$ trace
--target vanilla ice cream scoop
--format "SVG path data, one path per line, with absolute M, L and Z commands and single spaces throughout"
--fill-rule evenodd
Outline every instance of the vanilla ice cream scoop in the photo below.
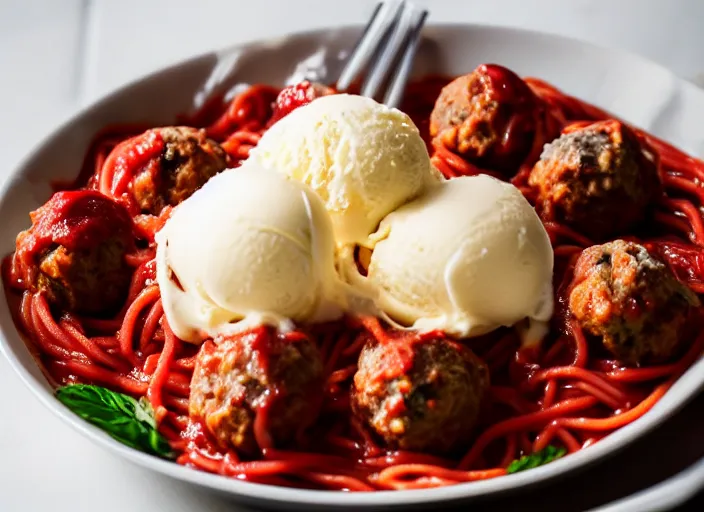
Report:
M 323 201 L 332 219 L 336 240 L 339 245 L 364 244 L 385 215 L 417 196 L 430 184 L 439 180 L 439 174 L 431 165 L 425 144 L 412 120 L 399 110 L 387 107 L 369 98 L 353 95 L 339 94 L 322 97 L 297 109 L 271 127 L 262 137 L 250 157 L 265 167 L 276 170 L 311 187 Z
M 392 321 L 424 331 L 440 329 L 459 338 L 482 334 L 501 326 L 511 326 L 526 318 L 544 322 L 550 318 L 553 309 L 552 288 L 553 253 L 548 235 L 533 208 L 514 186 L 486 176 L 456 178 L 436 185 L 421 197 L 388 215 L 372 238 L 374 246 L 369 265 L 367 278 L 357 277 L 376 290 L 378 306 Z
M 166 317 L 175 334 L 185 341 L 198 342 L 207 337 L 234 332 L 263 323 L 287 330 L 293 327 L 292 322 L 325 321 L 338 317 L 342 310 L 339 301 L 340 282 L 334 267 L 334 242 L 331 221 L 321 200 L 306 185 L 286 179 L 283 175 L 246 162 L 242 167 L 225 171 L 212 178 L 199 190 L 175 209 L 171 217 L 157 235 L 157 276 Z

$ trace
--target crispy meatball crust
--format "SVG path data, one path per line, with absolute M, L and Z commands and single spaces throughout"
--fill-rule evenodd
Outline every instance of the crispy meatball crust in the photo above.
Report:
M 285 446 L 295 441 L 303 428 L 311 423 L 317 416 L 323 391 L 323 367 L 319 352 L 308 338 L 289 339 L 268 328 L 260 328 L 247 333 L 204 343 L 199 351 L 191 384 L 189 411 L 191 417 L 200 420 L 223 449 L 231 449 L 250 457 L 256 456 L 260 450 L 255 433 L 255 425 L 258 415 L 264 415 L 266 434 L 275 446 Z
M 43 292 L 50 303 L 63 310 L 82 314 L 103 316 L 114 313 L 122 306 L 127 294 L 132 275 L 132 269 L 125 260 L 126 254 L 134 249 L 133 226 L 132 219 L 124 206 L 96 191 L 88 190 L 57 192 L 41 207 L 30 214 L 33 226 L 17 235 L 13 266 L 14 272 L 20 276 L 29 290 Z
M 564 223 L 595 240 L 603 240 L 626 231 L 644 218 L 650 204 L 661 191 L 658 167 L 651 151 L 640 142 L 632 130 L 618 121 L 610 120 L 592 124 L 566 133 L 552 143 L 546 145 L 540 159 L 535 165 L 529 177 L 529 184 L 538 191 L 536 207 L 544 220 Z
M 442 89 L 430 117 L 430 134 L 435 143 L 440 143 L 470 162 L 483 167 L 504 172 L 515 172 L 530 151 L 536 134 L 536 117 L 540 108 L 540 102 L 525 82 L 513 72 L 501 66 L 484 63 L 471 73 L 457 78 Z
M 467 348 L 446 339 L 434 338 L 420 341 L 400 341 L 382 345 L 370 340 L 361 353 L 351 392 L 351 401 L 354 414 L 391 448 L 440 454 L 446 454 L 465 446 L 479 413 L 481 403 L 489 381 L 488 367 Z M 401 360 L 406 360 L 405 369 L 399 366 Z
M 652 257 L 644 247 L 636 243 L 617 240 L 601 245 L 593 246 L 583 251 L 576 264 L 569 302 L 570 312 L 586 333 L 601 340 L 605 348 L 620 361 L 629 365 L 661 362 L 672 358 L 680 348 L 691 311 L 700 305 L 698 298 L 688 287 L 679 281 L 665 264 Z
M 133 178 L 132 192 L 142 212 L 158 215 L 166 205 L 176 206 L 205 184 L 209 178 L 222 171 L 227 167 L 227 155 L 219 144 L 206 137 L 205 130 L 187 127 L 176 126 L 155 129 L 163 139 L 165 147 L 160 157 L 156 173 L 154 167 L 147 166 Z
M 40 258 L 36 287 L 45 292 L 50 302 L 58 305 L 64 310 L 93 315 L 117 311 L 126 298 L 133 270 L 125 262 L 126 247 L 120 238 L 115 237 L 101 243 L 93 249 L 74 251 L 69 251 L 65 246 L 60 246 L 48 252 Z

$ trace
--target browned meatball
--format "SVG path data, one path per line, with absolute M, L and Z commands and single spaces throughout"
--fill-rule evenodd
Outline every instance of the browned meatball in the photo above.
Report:
M 123 242 L 115 237 L 105 241 L 92 250 L 73 252 L 61 246 L 45 254 L 40 260 L 38 278 L 36 284 L 38 288 L 46 292 L 50 301 L 60 305 L 67 310 L 87 314 L 99 314 L 118 310 L 125 298 L 130 281 L 131 269 L 126 265 L 124 257 L 126 248 Z
M 470 162 L 482 167 L 507 173 L 515 173 L 532 148 L 538 127 L 538 119 L 544 114 L 542 104 L 523 80 L 511 71 L 501 66 L 484 63 L 471 73 L 457 78 L 443 89 L 437 100 L 430 119 L 430 134 L 435 143 L 440 143 Z
M 281 119 L 294 110 L 311 102 L 317 98 L 336 93 L 333 89 L 322 84 L 304 80 L 302 82 L 283 88 L 278 95 L 274 103 L 271 122 L 275 122 Z
M 576 264 L 569 301 L 570 312 L 587 334 L 602 340 L 604 347 L 623 363 L 633 365 L 665 361 L 671 358 L 681 345 L 685 328 L 692 309 L 699 306 L 699 299 L 688 287 L 679 281 L 665 264 L 652 257 L 644 247 L 636 243 L 617 240 L 606 244 L 590 247 L 583 251 Z
M 18 235 L 13 263 L 15 270 L 22 278 L 29 289 L 43 291 L 50 302 L 68 311 L 93 315 L 108 314 L 117 311 L 124 302 L 131 279 L 132 270 L 125 261 L 125 254 L 134 248 L 132 219 L 124 206 L 95 191 L 58 192 L 43 206 L 31 214 L 32 227 Z
M 384 344 L 369 342 L 361 353 L 351 393 L 354 414 L 391 448 L 444 454 L 465 447 L 478 416 L 482 399 L 487 388 L 489 376 L 487 366 L 468 349 L 452 341 L 438 338 L 409 340 L 405 339 Z
M 565 134 L 545 147 L 540 159 L 535 165 L 529 177 L 529 184 L 537 190 L 538 196 L 536 206 L 543 219 L 564 223 L 595 240 L 602 240 L 627 231 L 644 217 L 648 207 L 660 191 L 660 182 L 657 165 L 649 149 L 642 144 L 630 128 L 615 120 L 593 123 Z
M 205 131 L 187 127 L 166 127 L 154 129 L 164 141 L 164 149 L 154 165 L 145 165 L 135 176 L 132 183 L 132 192 L 142 212 L 158 215 L 166 205 L 174 206 L 186 199 L 207 182 L 207 180 L 227 167 L 227 155 L 219 144 L 205 136 Z
M 323 391 L 323 367 L 319 352 L 311 341 L 301 336 L 295 339 L 276 333 L 273 329 L 262 327 L 243 334 L 204 343 L 198 354 L 191 384 L 189 411 L 191 417 L 200 420 L 223 449 L 232 449 L 246 456 L 256 456 L 260 451 L 263 435 L 276 446 L 285 446 L 298 440 L 303 429 L 314 421 L 317 416 Z M 261 421 L 263 431 L 257 431 L 256 422 Z

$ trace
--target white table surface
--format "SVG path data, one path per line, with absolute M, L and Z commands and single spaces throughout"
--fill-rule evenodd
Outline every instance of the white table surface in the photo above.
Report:
M 374 0 L 125 0 L 0 0 L 0 183 L 35 143 L 80 107 L 124 83 L 154 69 L 219 46 L 306 29 L 364 22 Z M 48 413 L 20 382 L 4 359 L 0 357 L 0 389 L 4 390 L 0 416 L 0 511 L 140 512 L 145 511 L 243 510 L 222 499 L 149 473 L 112 456 L 87 441 Z M 637 52 L 668 67 L 680 76 L 704 85 L 704 62 L 701 57 L 704 40 L 704 1 L 698 0 L 484 0 L 425 0 L 434 22 L 467 21 L 528 28 L 566 35 Z M 696 445 L 693 456 L 704 455 L 704 440 L 692 434 L 704 427 L 702 396 L 681 417 L 653 437 L 664 445 L 676 437 L 689 436 Z M 662 467 L 656 468 L 658 457 L 667 458 L 667 447 L 649 456 L 639 456 L 647 447 L 629 451 L 634 464 L 653 464 L 653 474 L 668 475 Z M 621 477 L 605 464 L 602 470 L 590 472 L 597 485 L 608 485 L 609 479 Z M 529 509 L 531 501 L 524 501 L 522 507 Z

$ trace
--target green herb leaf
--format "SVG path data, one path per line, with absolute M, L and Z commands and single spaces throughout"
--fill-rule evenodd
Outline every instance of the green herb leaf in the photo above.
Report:
M 524 456 L 511 462 L 506 469 L 506 472 L 510 474 L 537 467 L 548 463 L 565 455 L 566 451 L 565 448 L 557 447 L 550 445 L 542 450 L 532 454 Z
M 143 397 L 139 401 L 127 395 L 115 392 L 99 386 L 78 384 L 63 387 L 56 390 L 56 397 L 73 412 L 85 420 L 103 430 L 115 439 L 130 447 L 165 458 L 173 458 L 174 455 L 168 442 L 157 430 L 153 410 L 150 403 Z

